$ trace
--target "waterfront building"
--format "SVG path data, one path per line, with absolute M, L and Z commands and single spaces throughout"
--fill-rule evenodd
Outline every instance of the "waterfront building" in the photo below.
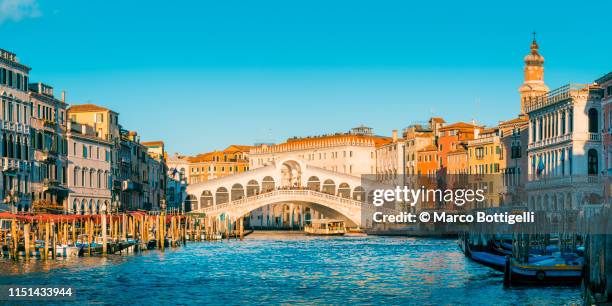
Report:
M 437 139 L 436 144 L 438 153 L 436 159 L 438 164 L 437 168 L 443 173 L 447 173 L 447 163 L 448 161 L 447 154 L 456 150 L 464 143 L 477 137 L 479 132 L 484 128 L 473 124 L 462 122 L 458 122 L 440 127 L 436 135 Z
M 525 110 L 529 116 L 529 143 L 527 151 L 529 160 L 528 172 L 530 182 L 527 183 L 527 188 L 530 192 L 529 204 L 531 208 L 544 209 L 576 208 L 578 203 L 585 203 L 583 196 L 588 193 L 602 194 L 594 177 L 598 176 L 602 170 L 603 165 L 601 156 L 602 146 L 600 129 L 601 125 L 601 101 L 603 90 L 597 84 L 569 84 L 554 90 L 545 95 L 529 99 L 525 105 Z M 554 189 L 545 190 L 543 183 L 550 187 L 554 185 Z
M 447 173 L 451 175 L 468 174 L 470 169 L 468 161 L 468 152 L 464 144 L 459 144 L 456 149 L 447 153 Z
M 149 190 L 148 201 L 153 206 L 157 205 L 160 210 L 167 210 L 166 194 L 168 177 L 168 171 L 166 161 L 166 155 L 164 141 L 150 141 L 141 143 L 147 148 L 148 157 L 147 160 L 148 172 L 148 180 Z
M 505 159 L 501 145 L 499 130 L 498 126 L 492 128 L 484 129 L 480 132 L 475 134 L 476 137 L 467 141 L 468 159 L 468 168 L 470 174 L 496 174 L 500 172 L 500 163 Z
M 0 136 L 0 197 L 0 210 L 21 211 L 29 211 L 31 207 L 31 172 L 32 152 L 30 148 L 31 144 L 30 117 L 32 110 L 28 92 L 28 82 L 30 67 L 19 62 L 15 54 L 4 50 L 0 49 L 0 93 L 1 97 Z
M 525 182 L 527 177 L 527 171 L 523 171 L 520 169 L 527 169 L 528 161 L 527 156 L 528 134 L 529 120 L 527 115 L 519 115 L 518 117 L 507 121 L 500 122 L 498 126 L 499 130 L 502 149 L 502 153 L 505 158 L 500 161 L 500 168 L 501 172 L 509 176 L 516 177 L 522 182 Z
M 331 171 L 356 176 L 376 173 L 376 149 L 392 141 L 390 137 L 375 136 L 370 127 L 359 126 L 346 133 L 338 133 L 326 135 L 295 138 L 288 139 L 285 143 L 273 145 L 264 145 L 251 149 L 249 155 L 250 169 L 258 169 L 280 159 L 292 158 L 306 161 L 309 165 Z
M 188 165 L 187 169 L 187 175 L 188 183 L 192 184 L 243 172 L 249 170 L 249 164 L 248 155 L 253 146 L 237 145 L 230 145 L 225 150 L 209 152 L 190 157 L 178 157 L 185 159 Z
M 97 214 L 110 212 L 112 208 L 111 203 L 111 189 L 112 185 L 111 176 L 111 152 L 114 144 L 110 141 L 99 137 L 94 127 L 76 122 L 69 121 L 67 133 L 68 157 L 67 181 L 70 192 L 64 206 L 64 211 L 75 214 Z
M 601 87 L 603 92 L 602 102 L 602 122 L 603 126 L 602 133 L 603 153 L 602 155 L 604 163 L 603 173 L 608 175 L 612 175 L 612 71 L 604 76 L 596 80 L 596 83 Z
M 29 94 L 33 109 L 31 119 L 31 145 L 34 156 L 31 172 L 32 186 L 32 207 L 35 212 L 47 212 L 56 213 L 63 212 L 68 195 L 67 176 L 67 164 L 68 145 L 66 137 L 67 127 L 67 105 L 65 101 L 65 95 L 62 91 L 61 100 L 54 97 L 53 87 L 42 83 L 29 84 Z
M 406 171 L 407 175 L 413 176 L 419 174 L 419 165 L 418 167 L 419 160 L 417 156 L 419 151 L 435 143 L 435 136 L 440 127 L 444 124 L 444 120 L 441 118 L 431 118 L 428 125 L 422 124 L 414 124 L 403 130 L 403 137 L 405 140 Z
M 398 130 L 392 130 L 392 141 L 382 145 L 376 149 L 376 172 L 375 172 L 377 180 L 382 182 L 389 183 L 405 175 L 406 163 L 405 155 L 406 156 L 406 139 L 398 139 Z
M 119 124 L 119 114 L 113 110 L 94 104 L 80 104 L 78 105 L 72 105 L 69 109 L 69 121 L 78 123 L 92 127 L 97 137 L 109 141 L 113 144 L 110 157 L 111 161 L 112 193 L 112 210 L 115 211 L 120 204 L 120 195 L 122 184 L 117 178 L 120 176 L 120 167 L 119 154 L 121 147 L 120 143 L 121 139 L 121 128 Z
M 114 143 L 120 139 L 120 135 L 119 114 L 107 108 L 93 104 L 81 104 L 79 105 L 72 105 L 69 110 L 70 121 L 78 123 L 92 127 L 94 129 L 96 137 L 109 141 Z
M 431 144 L 417 151 L 416 157 L 417 159 L 417 175 L 432 176 L 437 175 L 439 168 L 437 147 L 435 145 Z
M 148 156 L 147 149 L 140 141 L 139 135 L 134 131 L 129 131 L 122 129 L 119 155 L 120 163 L 120 173 L 118 179 L 120 186 L 119 196 L 122 210 L 135 210 L 142 209 L 149 210 L 153 208 L 152 202 L 149 202 L 148 175 Z
M 189 172 L 190 174 L 189 167 L 189 156 L 180 155 L 179 153 L 175 153 L 174 155 L 168 156 L 167 161 L 168 171 L 172 173 L 176 172 L 180 174 L 180 176 L 185 180 L 185 184 L 190 182 Z

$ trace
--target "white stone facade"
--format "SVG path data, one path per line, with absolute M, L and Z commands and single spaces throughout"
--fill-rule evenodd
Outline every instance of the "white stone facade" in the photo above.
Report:
M 30 130 L 30 123 L 31 105 L 27 91 L 28 83 L 29 67 L 19 63 L 15 54 L 0 49 L 0 171 L 0 210 L 25 211 L 31 209 L 31 182 L 31 162 L 33 154 L 30 148 L 31 141 Z
M 66 211 L 77 214 L 97 214 L 105 212 L 109 212 L 111 205 L 111 192 L 112 184 L 110 179 L 111 175 L 111 155 L 112 143 L 99 138 L 95 137 L 95 132 L 87 126 L 74 123 L 69 123 L 69 132 L 67 133 L 68 145 L 68 187 L 71 192 L 65 207 Z

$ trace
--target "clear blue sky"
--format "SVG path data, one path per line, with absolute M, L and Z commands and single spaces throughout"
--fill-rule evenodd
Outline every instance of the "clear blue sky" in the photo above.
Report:
M 252 144 L 256 142 L 280 142 L 289 137 L 345 131 L 359 124 L 370 125 L 378 134 L 387 135 L 414 122 L 427 120 L 432 114 L 452 121 L 476 119 L 479 123 L 490 124 L 515 116 L 519 111 L 518 88 L 522 81 L 523 56 L 528 54 L 532 31 L 536 30 L 545 62 L 545 80 L 551 89 L 569 82 L 589 82 L 612 70 L 612 43 L 608 18 L 612 3 L 608 0 L 597 0 L 582 4 L 572 1 L 430 1 L 290 0 L 258 0 L 174 1 L 76 1 L 0 0 L 0 47 L 15 52 L 22 62 L 32 67 L 31 80 L 47 82 L 58 91 L 65 89 L 70 103 L 96 103 L 118 111 L 124 128 L 138 131 L 144 140 L 164 140 L 169 151 L 189 154 L 223 148 L 230 144 Z

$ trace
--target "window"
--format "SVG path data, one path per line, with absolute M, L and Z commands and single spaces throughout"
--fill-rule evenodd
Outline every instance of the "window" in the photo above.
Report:
M 591 148 L 588 152 L 588 174 L 591 175 L 597 175 L 598 173 L 598 155 L 597 150 Z
M 564 135 L 566 134 L 566 115 L 565 111 L 563 111 L 561 117 L 561 134 Z
M 589 133 L 597 133 L 598 131 L 598 113 L 596 109 L 592 108 L 588 110 L 589 129 Z
M 88 154 L 87 146 L 83 145 L 83 158 L 87 158 Z

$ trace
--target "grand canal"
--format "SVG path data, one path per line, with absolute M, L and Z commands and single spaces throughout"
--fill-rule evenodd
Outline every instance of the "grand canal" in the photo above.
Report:
M 502 289 L 502 274 L 470 261 L 460 253 L 454 240 L 417 238 L 362 237 L 316 238 L 295 234 L 256 233 L 243 241 L 229 241 L 210 243 L 191 243 L 185 247 L 161 251 L 151 251 L 129 256 L 110 256 L 106 258 L 81 258 L 44 262 L 34 260 L 27 264 L 0 260 L 0 285 L 67 285 L 76 287 L 76 301 L 105 304 L 181 304 L 200 303 L 223 304 L 305 303 L 344 304 L 351 303 L 374 304 L 486 304 L 505 305 L 528 304 L 544 305 L 559 304 L 581 304 L 579 288 L 524 288 Z

